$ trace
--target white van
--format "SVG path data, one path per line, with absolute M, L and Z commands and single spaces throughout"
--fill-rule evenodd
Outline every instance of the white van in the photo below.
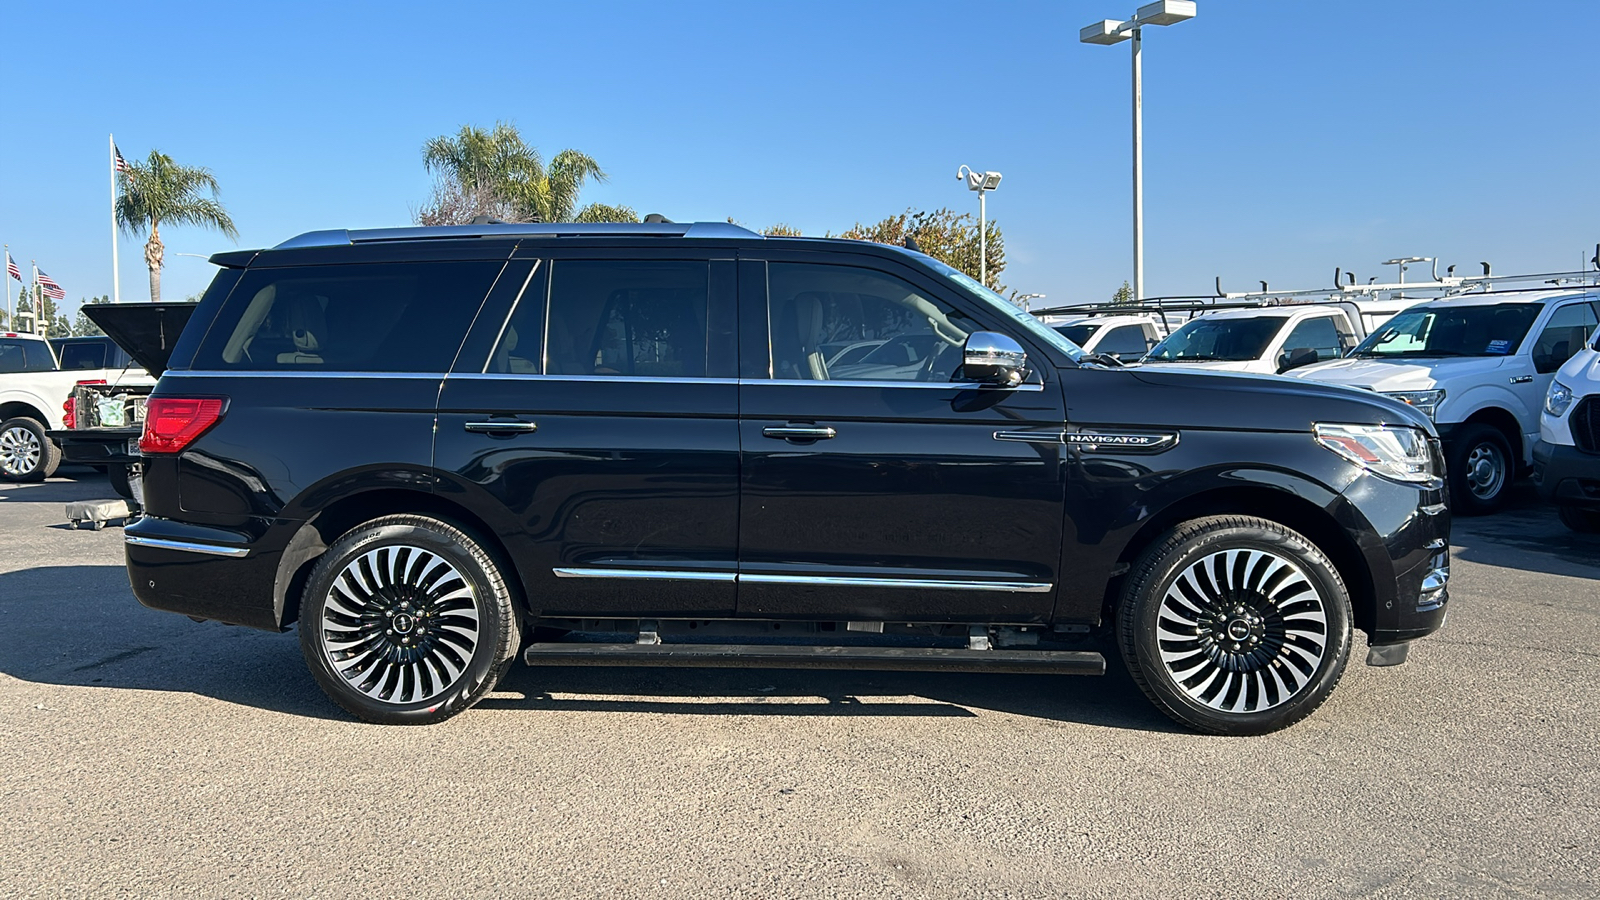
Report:
M 1540 418 L 1539 440 L 1534 449 L 1533 479 L 1543 498 L 1557 504 L 1561 521 L 1574 531 L 1585 533 L 1600 533 L 1600 331 L 1596 332 L 1586 348 L 1573 355 L 1556 373 L 1547 391 Z

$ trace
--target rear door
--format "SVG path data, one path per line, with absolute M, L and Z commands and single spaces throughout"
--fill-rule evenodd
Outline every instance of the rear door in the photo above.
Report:
M 518 251 L 524 287 L 497 312 L 486 311 L 441 390 L 435 466 L 471 507 L 492 510 L 521 572 L 531 608 L 552 616 L 732 615 L 735 607 L 739 463 L 733 253 L 693 250 Z
M 1041 355 L 1030 383 L 1009 391 L 984 388 L 957 380 L 962 341 L 974 330 L 1013 330 L 912 267 L 852 255 L 796 254 L 740 262 L 741 335 L 740 436 L 744 459 L 741 500 L 739 613 L 747 616 L 910 621 L 1041 621 L 1051 614 L 1058 584 L 1065 480 L 1060 439 L 1064 418 L 1059 382 Z M 820 348 L 828 342 L 882 340 L 882 345 L 857 362 L 831 367 Z

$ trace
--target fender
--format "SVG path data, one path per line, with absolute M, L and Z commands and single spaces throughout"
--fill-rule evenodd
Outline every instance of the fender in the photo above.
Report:
M 29 407 L 41 417 L 47 429 L 59 429 L 63 427 L 61 404 L 67 398 L 63 396 L 62 400 L 53 405 L 45 401 L 37 392 L 22 388 L 0 389 L 0 407 L 14 403 L 23 404 Z

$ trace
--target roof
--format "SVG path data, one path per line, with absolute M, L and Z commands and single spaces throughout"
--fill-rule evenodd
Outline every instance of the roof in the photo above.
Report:
M 1271 317 L 1284 318 L 1300 316 L 1335 313 L 1349 315 L 1349 310 L 1337 306 L 1329 305 L 1293 304 L 1295 305 L 1267 306 L 1239 309 L 1226 309 L 1215 312 L 1202 312 L 1189 321 L 1200 321 L 1230 319 L 1246 319 Z
M 763 235 L 727 222 L 653 223 L 529 223 L 427 226 L 351 230 L 341 229 L 306 232 L 277 245 L 272 249 L 290 249 L 349 245 L 358 243 L 473 238 L 570 237 L 654 237 L 738 239 L 762 239 Z
M 1594 298 L 1600 297 L 1600 287 L 1576 288 L 1550 288 L 1527 291 L 1491 291 L 1480 293 L 1463 294 L 1434 299 L 1418 298 L 1408 307 L 1441 305 L 1458 306 L 1464 305 L 1479 306 L 1515 303 L 1547 303 L 1554 300 L 1585 297 Z
M 1129 324 L 1137 324 L 1154 323 L 1158 317 L 1152 314 L 1123 314 L 1053 315 L 1041 321 L 1048 326 L 1053 327 L 1092 323 L 1108 328 Z

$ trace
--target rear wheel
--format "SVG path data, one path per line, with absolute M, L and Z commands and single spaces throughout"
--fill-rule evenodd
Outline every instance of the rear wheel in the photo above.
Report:
M 17 482 L 41 482 L 55 472 L 60 463 L 61 451 L 47 435 L 44 425 L 37 420 L 27 417 L 17 417 L 0 423 L 0 478 Z
M 1510 443 L 1500 430 L 1487 424 L 1476 423 L 1464 426 L 1452 439 L 1447 467 L 1453 511 L 1468 515 L 1486 514 L 1497 510 L 1504 502 L 1515 473 L 1515 463 Z
M 306 585 L 300 616 L 300 644 L 309 668 L 323 690 L 344 709 L 365 720 L 381 724 L 425 724 L 441 721 L 473 705 L 497 685 L 520 647 L 520 627 L 510 591 L 498 564 L 473 535 L 445 522 L 421 516 L 399 514 L 367 522 L 342 536 L 317 563 Z
M 1331 693 L 1346 666 L 1351 638 L 1351 612 L 1347 590 L 1330 560 L 1303 536 L 1277 523 L 1252 517 L 1220 515 L 1181 524 L 1144 553 L 1133 568 L 1120 605 L 1117 632 L 1126 667 L 1149 698 L 1172 719 L 1197 730 L 1224 735 L 1255 735 L 1282 729 L 1310 715 Z
M 1574 532 L 1588 534 L 1600 533 L 1600 511 L 1593 510 L 1567 505 L 1562 505 L 1558 507 L 1558 516 L 1565 526 Z

